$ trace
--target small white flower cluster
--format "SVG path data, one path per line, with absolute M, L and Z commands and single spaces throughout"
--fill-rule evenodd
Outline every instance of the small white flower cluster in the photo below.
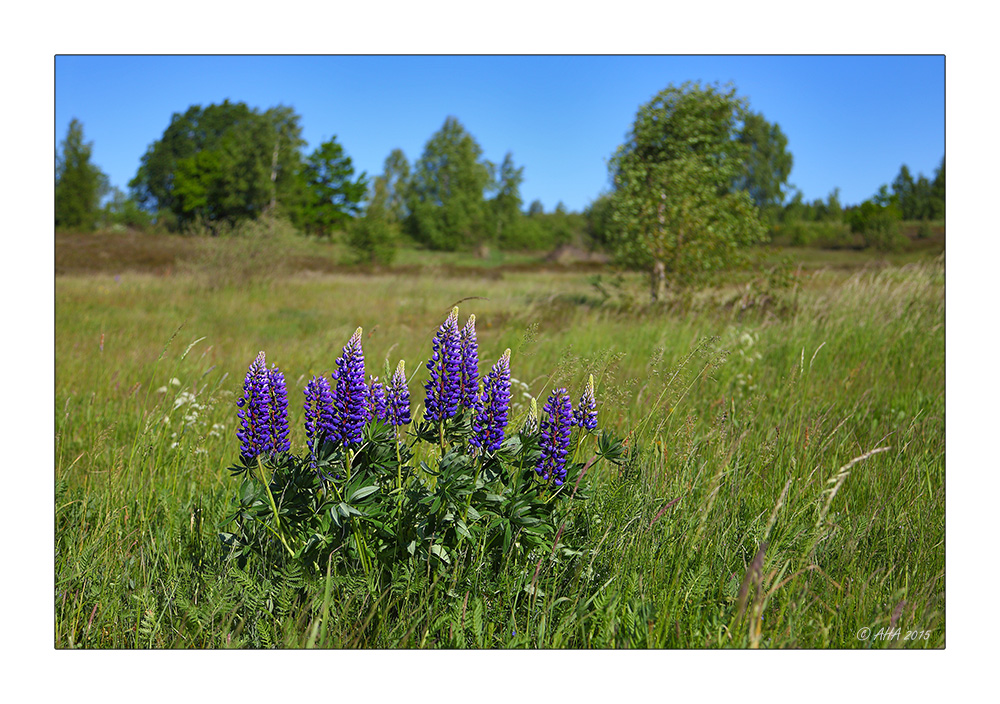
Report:
M 529 391 L 528 384 L 515 378 L 511 377 L 511 400 L 512 410 L 520 410 L 526 408 L 534 398 Z
M 185 390 L 179 392 L 173 400 L 173 404 L 170 412 L 181 411 L 179 431 L 172 432 L 170 448 L 175 450 L 179 445 L 179 437 L 188 431 L 198 431 L 206 422 L 203 418 L 204 413 L 208 410 L 209 405 L 200 402 L 196 394 Z M 222 431 L 226 428 L 224 423 L 213 423 L 210 429 L 205 437 L 211 437 L 222 438 Z M 160 386 L 156 392 L 164 394 L 168 392 L 168 386 L 178 387 L 182 384 L 177 378 L 171 378 L 166 386 Z M 207 450 L 200 446 L 194 449 L 194 454 L 206 454 Z M 172 421 L 168 413 L 163 418 L 163 424 L 170 426 Z
M 759 332 L 733 329 L 729 337 L 727 347 L 735 353 L 730 359 L 739 360 L 737 364 L 741 369 L 735 376 L 735 390 L 742 395 L 751 395 L 758 389 L 753 372 L 753 364 L 763 358 L 760 349 L 756 347 L 759 342 Z

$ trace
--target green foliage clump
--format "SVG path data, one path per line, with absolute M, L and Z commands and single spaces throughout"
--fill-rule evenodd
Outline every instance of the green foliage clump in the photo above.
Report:
M 731 189 L 739 178 L 751 148 L 737 138 L 740 125 L 747 115 L 745 100 L 736 96 L 735 89 L 724 90 L 685 82 L 681 87 L 670 86 L 640 108 L 626 143 L 619 147 L 609 165 L 614 182 L 612 246 L 621 264 L 649 272 L 653 301 L 664 297 L 668 277 L 674 285 L 692 285 L 707 274 L 741 264 L 747 246 L 763 241 L 767 231 L 748 192 Z
M 289 201 L 291 196 L 301 190 L 301 119 L 291 108 L 280 106 L 262 112 L 243 103 L 232 103 L 227 100 L 220 105 L 192 106 L 184 113 L 175 113 L 162 136 L 146 150 L 135 178 L 129 184 L 138 202 L 149 210 L 169 210 L 182 228 L 196 220 L 214 224 L 258 217 L 270 206 Z
M 744 118 L 742 127 L 738 135 L 738 140 L 749 148 L 742 173 L 738 174 L 733 189 L 746 191 L 761 212 L 772 216 L 786 197 L 784 188 L 793 165 L 793 159 L 791 153 L 787 151 L 788 140 L 778 124 L 771 124 L 759 113 L 748 112 Z
M 368 186 L 364 172 L 354 179 L 354 169 L 351 158 L 345 154 L 343 147 L 333 137 L 317 147 L 307 160 L 303 170 L 306 196 L 299 219 L 305 231 L 329 238 L 333 231 L 343 228 L 361 209 L 360 204 L 365 197 Z
M 626 457 L 623 445 L 607 432 L 595 437 L 582 420 L 528 417 L 520 430 L 501 432 L 495 449 L 488 449 L 480 439 L 485 416 L 480 415 L 488 401 L 485 389 L 474 404 L 461 406 L 454 416 L 419 420 L 411 433 L 403 433 L 404 425 L 370 411 L 358 443 L 315 425 L 309 453 L 301 457 L 289 452 L 250 454 L 245 450 L 230 471 L 240 482 L 233 513 L 224 521 L 234 527 L 220 538 L 242 566 L 252 557 L 279 565 L 287 558 L 317 571 L 333 557 L 340 571 L 363 574 L 370 584 L 388 584 L 397 570 L 415 560 L 418 569 L 426 566 L 446 578 L 452 565 L 469 558 L 498 571 L 513 565 L 524 566 L 531 555 L 551 553 L 562 538 L 564 545 L 571 537 L 560 530 L 571 510 L 566 501 L 580 501 L 588 495 L 583 475 L 601 459 L 617 465 Z M 574 424 L 579 425 L 571 457 L 561 456 L 562 476 L 540 477 L 553 432 L 550 422 L 566 433 L 567 443 Z M 346 361 L 338 371 L 337 395 L 348 394 Z M 507 424 L 509 398 L 496 410 Z M 253 427 L 251 411 L 244 410 L 243 422 L 248 429 Z
M 898 204 L 898 197 L 889 194 L 887 186 L 883 185 L 875 197 L 864 202 L 849 213 L 849 221 L 852 231 L 861 234 L 867 246 L 882 252 L 899 251 L 906 243 L 906 238 L 900 232 L 901 213 Z
M 358 262 L 373 265 L 390 265 L 395 258 L 399 236 L 399 226 L 388 204 L 388 196 L 385 177 L 381 176 L 374 180 L 368 206 L 364 216 L 351 221 L 347 231 L 347 242 L 353 251 Z
M 849 225 L 844 222 L 833 222 L 825 221 L 813 222 L 801 220 L 794 220 L 776 225 L 773 229 L 772 242 L 776 244 L 798 247 L 814 247 L 826 249 L 845 249 L 855 247 L 855 238 Z
M 276 106 L 263 111 L 226 100 L 221 104 L 191 106 L 185 113 L 175 113 L 162 136 L 148 148 L 130 185 L 135 201 L 150 212 L 160 212 L 158 218 L 174 230 L 189 231 L 194 223 L 206 226 L 212 235 L 241 221 L 258 219 L 266 213 L 285 218 L 302 230 L 327 236 L 358 213 L 368 185 L 364 173 L 355 178 L 353 164 L 335 137 L 319 145 L 306 159 L 302 156 L 301 117 L 287 106 Z
M 149 230 L 153 224 L 153 216 L 145 210 L 133 199 L 114 186 L 111 197 L 102 210 L 101 215 L 101 223 L 104 228 L 115 230 L 133 229 L 138 230 Z
M 61 153 L 56 156 L 55 223 L 56 228 L 89 231 L 94 229 L 99 217 L 100 200 L 108 189 L 107 177 L 91 161 L 93 143 L 84 142 L 83 125 L 75 118 L 70 122 L 66 137 L 63 141 Z
M 931 181 L 921 173 L 915 180 L 906 164 L 902 164 L 899 173 L 892 183 L 892 189 L 903 220 L 940 220 L 945 218 L 945 162 L 943 158 Z
M 430 138 L 414 168 L 409 184 L 407 203 L 408 212 L 407 231 L 414 240 L 432 249 L 453 251 L 477 245 L 489 239 L 490 214 L 484 194 L 491 182 L 490 166 L 482 160 L 482 148 L 455 117 L 448 117 L 441 129 Z
M 265 283 L 285 273 L 288 262 L 288 254 L 294 250 L 301 238 L 298 231 L 286 218 L 266 214 L 258 218 L 241 220 L 231 224 L 226 222 L 206 222 L 198 218 L 186 224 L 185 233 L 195 239 L 194 254 L 182 263 L 185 269 L 213 288 Z

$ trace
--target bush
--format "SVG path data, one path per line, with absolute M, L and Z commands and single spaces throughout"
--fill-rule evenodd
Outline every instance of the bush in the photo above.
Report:
M 237 561 L 294 562 L 318 570 L 329 561 L 348 574 L 363 575 L 370 584 L 381 583 L 413 561 L 443 576 L 464 556 L 481 566 L 527 565 L 529 560 L 552 552 L 569 538 L 563 532 L 569 504 L 586 496 L 583 478 L 598 457 L 619 465 L 626 458 L 623 444 L 606 433 L 596 436 L 597 414 L 592 376 L 575 410 L 565 389 L 554 389 L 539 419 L 536 408 L 508 427 L 511 399 L 510 352 L 509 348 L 480 381 L 474 315 L 460 331 L 456 307 L 435 334 L 423 417 L 412 419 L 404 362 L 385 383 L 373 376 L 366 382 L 361 328 L 348 340 L 332 377 L 315 376 L 306 384 L 305 419 L 306 451 L 300 455 L 291 453 L 284 376 L 277 366 L 267 369 L 264 351 L 251 363 L 238 404 L 240 459 L 229 471 L 240 482 L 222 541 Z M 578 460 L 596 453 L 586 464 Z
M 153 224 L 153 215 L 142 208 L 133 198 L 129 198 L 119 189 L 115 188 L 111 199 L 103 208 L 101 214 L 101 223 L 104 228 L 119 231 L 129 229 L 148 230 Z
M 370 213 L 364 217 L 353 220 L 347 230 L 347 242 L 353 251 L 357 262 L 373 265 L 390 265 L 395 259 L 399 237 L 397 226 L 383 218 Z
M 850 211 L 849 219 L 851 230 L 862 235 L 866 246 L 883 252 L 898 251 L 906 245 L 907 239 L 900 232 L 901 213 L 897 204 L 896 196 L 888 196 L 886 187 L 882 186 L 878 195 Z
M 855 247 L 855 239 L 848 225 L 842 222 L 817 222 L 793 221 L 776 225 L 773 231 L 772 241 L 777 244 L 800 247 L 813 247 L 827 249 L 842 249 Z
M 297 230 L 285 219 L 265 215 L 257 219 L 239 221 L 233 224 L 225 222 L 207 223 L 197 218 L 185 228 L 185 234 L 198 238 L 192 258 L 185 261 L 186 268 L 197 275 L 202 275 L 210 288 L 266 282 L 283 273 L 288 251 L 301 243 L 302 238 Z

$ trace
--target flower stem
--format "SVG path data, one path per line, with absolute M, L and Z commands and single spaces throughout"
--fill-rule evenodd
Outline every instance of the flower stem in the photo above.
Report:
M 283 534 L 276 504 L 268 482 L 264 480 L 264 473 L 262 461 L 259 454 L 257 457 L 257 463 L 260 474 L 260 480 L 264 487 L 267 493 L 272 511 L 275 526 L 273 530 L 265 524 L 279 539 L 282 544 L 292 557 L 296 555 L 289 546 Z

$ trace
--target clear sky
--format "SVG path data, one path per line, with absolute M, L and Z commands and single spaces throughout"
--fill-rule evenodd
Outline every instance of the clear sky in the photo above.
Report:
M 902 164 L 931 178 L 944 155 L 944 56 L 185 56 L 59 56 L 55 58 L 55 148 L 62 140 L 72 117 L 82 121 L 85 139 L 94 143 L 93 161 L 124 191 L 147 147 L 162 135 L 173 113 L 227 99 L 263 109 L 283 103 L 299 113 L 308 151 L 335 135 L 360 172 L 380 173 L 385 157 L 398 146 L 413 164 L 429 138 L 449 116 L 456 116 L 483 148 L 485 157 L 498 164 L 510 150 L 516 165 L 525 167 L 522 196 L 525 206 L 538 198 L 549 212 L 561 201 L 571 210 L 581 210 L 609 186 L 607 161 L 629 130 L 638 108 L 663 88 L 689 80 L 734 85 L 754 111 L 781 125 L 795 162 L 789 180 L 809 201 L 825 197 L 838 186 L 843 205 L 859 203 L 893 180 Z

